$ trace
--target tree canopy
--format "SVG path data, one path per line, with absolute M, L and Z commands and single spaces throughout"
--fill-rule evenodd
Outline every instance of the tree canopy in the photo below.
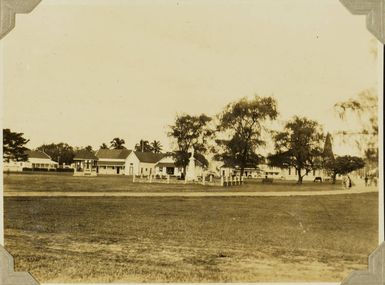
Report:
M 358 121 L 358 129 L 351 131 L 340 131 L 339 134 L 351 141 L 355 141 L 356 145 L 366 158 L 374 167 L 378 167 L 378 97 L 375 89 L 362 90 L 357 96 L 346 101 L 336 103 L 334 107 L 341 119 L 345 120 L 350 117 L 356 118 Z
M 212 136 L 213 132 L 209 125 L 212 119 L 204 114 L 197 116 L 184 114 L 182 115 L 178 115 L 175 120 L 175 124 L 170 126 L 170 130 L 168 134 L 174 140 L 176 147 L 174 154 L 177 166 L 183 167 L 185 172 L 191 154 L 189 152 L 191 148 L 194 148 L 195 154 L 195 158 L 207 165 L 207 161 L 205 157 L 205 154 L 207 150 L 207 141 Z
M 102 146 L 101 144 L 100 149 L 108 149 L 108 147 L 106 143 L 102 143 Z
M 321 167 L 322 150 L 321 146 L 324 138 L 321 126 L 315 121 L 302 117 L 295 116 L 293 119 L 287 122 L 282 132 L 277 132 L 274 136 L 276 154 L 269 155 L 268 160 L 269 165 L 284 168 L 293 167 L 297 170 L 298 178 L 298 183 L 301 184 L 304 176 L 308 174 L 310 171 Z
M 151 145 L 148 140 L 141 139 L 140 142 L 135 145 L 135 151 L 146 152 L 152 152 L 152 150 L 153 150 Z
M 24 138 L 24 134 L 22 133 L 13 132 L 9 129 L 3 129 L 3 160 L 4 162 L 8 162 L 12 160 L 17 161 L 25 161 L 29 158 L 28 157 L 25 151 L 29 149 L 24 146 L 29 142 L 29 140 Z
M 222 160 L 225 164 L 234 167 L 239 166 L 242 176 L 245 167 L 250 166 L 255 166 L 261 161 L 262 157 L 256 153 L 258 147 L 262 146 L 266 143 L 263 138 L 263 133 L 268 129 L 263 125 L 266 121 L 276 119 L 278 113 L 275 99 L 271 97 L 262 97 L 256 96 L 250 100 L 243 98 L 227 105 L 224 110 L 219 116 L 218 131 L 228 139 L 218 139 L 216 142 L 220 149 L 215 156 L 216 159 Z
M 151 142 L 152 152 L 156 153 L 160 153 L 162 151 L 163 147 L 161 143 L 160 142 L 160 141 L 155 140 Z
M 52 160 L 57 162 L 60 164 L 64 163 L 67 164 L 71 164 L 75 155 L 75 151 L 73 147 L 66 143 L 60 142 L 62 143 L 58 143 L 44 144 L 38 147 L 37 149 L 44 152 L 50 156 Z
M 110 148 L 115 149 L 123 149 L 125 148 L 124 143 L 125 145 L 125 140 L 123 139 L 121 139 L 117 137 L 113 139 L 110 143 Z
M 332 176 L 333 182 L 334 184 L 336 181 L 336 177 L 338 174 L 345 175 L 353 171 L 363 168 L 365 164 L 364 160 L 360 157 L 354 156 L 344 155 L 346 156 L 340 156 L 336 158 L 333 162 L 328 164 L 328 169 L 332 172 Z

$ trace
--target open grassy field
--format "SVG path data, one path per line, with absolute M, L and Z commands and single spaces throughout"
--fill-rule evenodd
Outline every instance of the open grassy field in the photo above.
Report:
M 4 190 L 8 192 L 44 192 L 48 191 L 57 192 L 81 192 L 92 191 L 97 192 L 101 191 L 106 192 L 178 192 L 182 191 L 187 192 L 208 191 L 212 192 L 221 191 L 240 191 L 251 192 L 255 191 L 264 192 L 275 191 L 273 192 L 286 191 L 311 191 L 334 190 L 343 190 L 341 183 L 334 184 L 328 183 L 323 183 L 305 182 L 301 185 L 297 185 L 295 181 L 287 181 L 277 180 L 272 184 L 262 184 L 260 180 L 249 179 L 245 181 L 245 185 L 228 187 L 195 185 L 174 184 L 146 183 L 133 183 L 131 177 L 123 176 L 108 176 L 86 177 L 75 177 L 68 173 L 63 173 L 59 174 L 53 173 L 45 174 L 4 174 Z
M 190 198 L 163 197 L 139 198 L 130 197 L 30 198 L 5 198 L 5 245 L 15 258 L 17 271 L 30 271 L 40 282 L 104 282 L 123 281 L 146 282 L 184 282 L 219 281 L 238 282 L 289 281 L 342 281 L 352 270 L 367 268 L 367 257 L 378 245 L 378 198 L 376 193 L 333 196 L 275 197 L 212 197 Z

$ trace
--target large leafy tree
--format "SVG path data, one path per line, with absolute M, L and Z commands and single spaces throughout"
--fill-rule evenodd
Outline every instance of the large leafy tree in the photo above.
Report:
M 58 143 L 44 144 L 38 147 L 37 149 L 44 152 L 50 156 L 52 160 L 56 161 L 60 164 L 64 163 L 67 164 L 71 164 L 75 155 L 75 151 L 73 147 L 66 143 L 60 142 L 62 143 Z
M 29 158 L 28 157 L 26 153 L 26 150 L 28 150 L 25 146 L 29 141 L 30 140 L 24 138 L 22 133 L 13 132 L 9 129 L 3 129 L 3 161 L 5 162 L 9 162 L 10 160 L 21 161 L 25 161 Z
M 123 139 L 121 139 L 117 137 L 113 139 L 110 143 L 110 147 L 113 149 L 123 149 L 125 148 L 124 143 L 125 145 L 125 140 Z
M 364 160 L 360 157 L 354 156 L 344 155 L 346 156 L 340 156 L 336 158 L 333 162 L 328 165 L 328 167 L 332 173 L 332 178 L 334 184 L 336 181 L 336 177 L 338 174 L 345 175 L 353 171 L 363 168 L 365 164 Z
M 308 174 L 310 171 L 321 167 L 322 161 L 322 150 L 321 146 L 324 138 L 321 126 L 315 121 L 302 117 L 295 116 L 293 119 L 287 122 L 282 132 L 278 132 L 274 135 L 275 147 L 276 153 L 268 156 L 269 165 L 283 168 L 294 167 L 297 171 L 298 179 L 297 183 L 301 184 L 304 176 Z
M 221 139 L 216 141 L 220 149 L 215 156 L 215 158 L 223 161 L 227 165 L 240 167 L 241 175 L 243 175 L 244 168 L 248 166 L 255 166 L 261 161 L 261 156 L 257 154 L 257 149 L 265 144 L 263 136 L 267 129 L 263 124 L 267 121 L 276 119 L 278 113 L 275 99 L 271 97 L 262 97 L 256 96 L 250 100 L 243 98 L 238 101 L 228 104 L 219 116 L 218 130 L 222 135 L 228 139 Z
M 339 134 L 345 139 L 355 142 L 357 146 L 364 156 L 371 168 L 378 168 L 378 97 L 375 89 L 368 89 L 362 91 L 356 96 L 346 101 L 336 103 L 334 107 L 341 119 L 346 120 L 357 120 L 353 123 L 357 126 L 356 129 L 348 131 L 340 131 Z
M 185 114 L 177 116 L 174 125 L 171 125 L 168 134 L 174 140 L 176 147 L 174 154 L 177 166 L 183 168 L 185 173 L 191 154 L 189 151 L 194 147 L 194 157 L 204 164 L 208 165 L 205 155 L 207 148 L 207 143 L 214 131 L 210 128 L 209 124 L 213 119 L 204 114 L 196 116 Z

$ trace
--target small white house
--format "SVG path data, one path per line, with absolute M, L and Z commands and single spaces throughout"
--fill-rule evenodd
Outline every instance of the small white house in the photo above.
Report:
M 125 166 L 124 171 L 125 175 L 141 175 L 146 176 L 155 174 L 155 166 L 162 158 L 166 156 L 165 154 L 159 153 L 146 152 L 132 151 L 128 156 L 125 161 Z
M 3 163 L 3 171 L 21 172 L 23 169 L 36 170 L 45 170 L 47 171 L 54 170 L 58 167 L 58 163 L 52 160 L 50 156 L 43 151 L 35 150 L 27 150 L 26 153 L 28 158 L 27 161 L 12 161 Z

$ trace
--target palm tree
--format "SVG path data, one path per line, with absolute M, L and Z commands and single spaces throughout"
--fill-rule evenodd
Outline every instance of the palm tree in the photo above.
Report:
M 108 149 L 108 147 L 105 143 L 102 143 L 101 147 L 100 145 L 100 149 Z
M 163 147 L 160 142 L 160 141 L 155 140 L 151 143 L 152 151 L 155 153 L 159 153 L 161 152 Z
M 126 148 L 124 146 L 125 142 L 124 139 L 116 138 L 115 138 L 110 142 L 111 144 L 111 148 L 114 149 L 122 149 Z
M 135 149 L 136 151 L 145 152 L 152 152 L 153 149 L 152 148 L 149 142 L 149 141 L 141 139 L 140 142 L 135 145 Z

